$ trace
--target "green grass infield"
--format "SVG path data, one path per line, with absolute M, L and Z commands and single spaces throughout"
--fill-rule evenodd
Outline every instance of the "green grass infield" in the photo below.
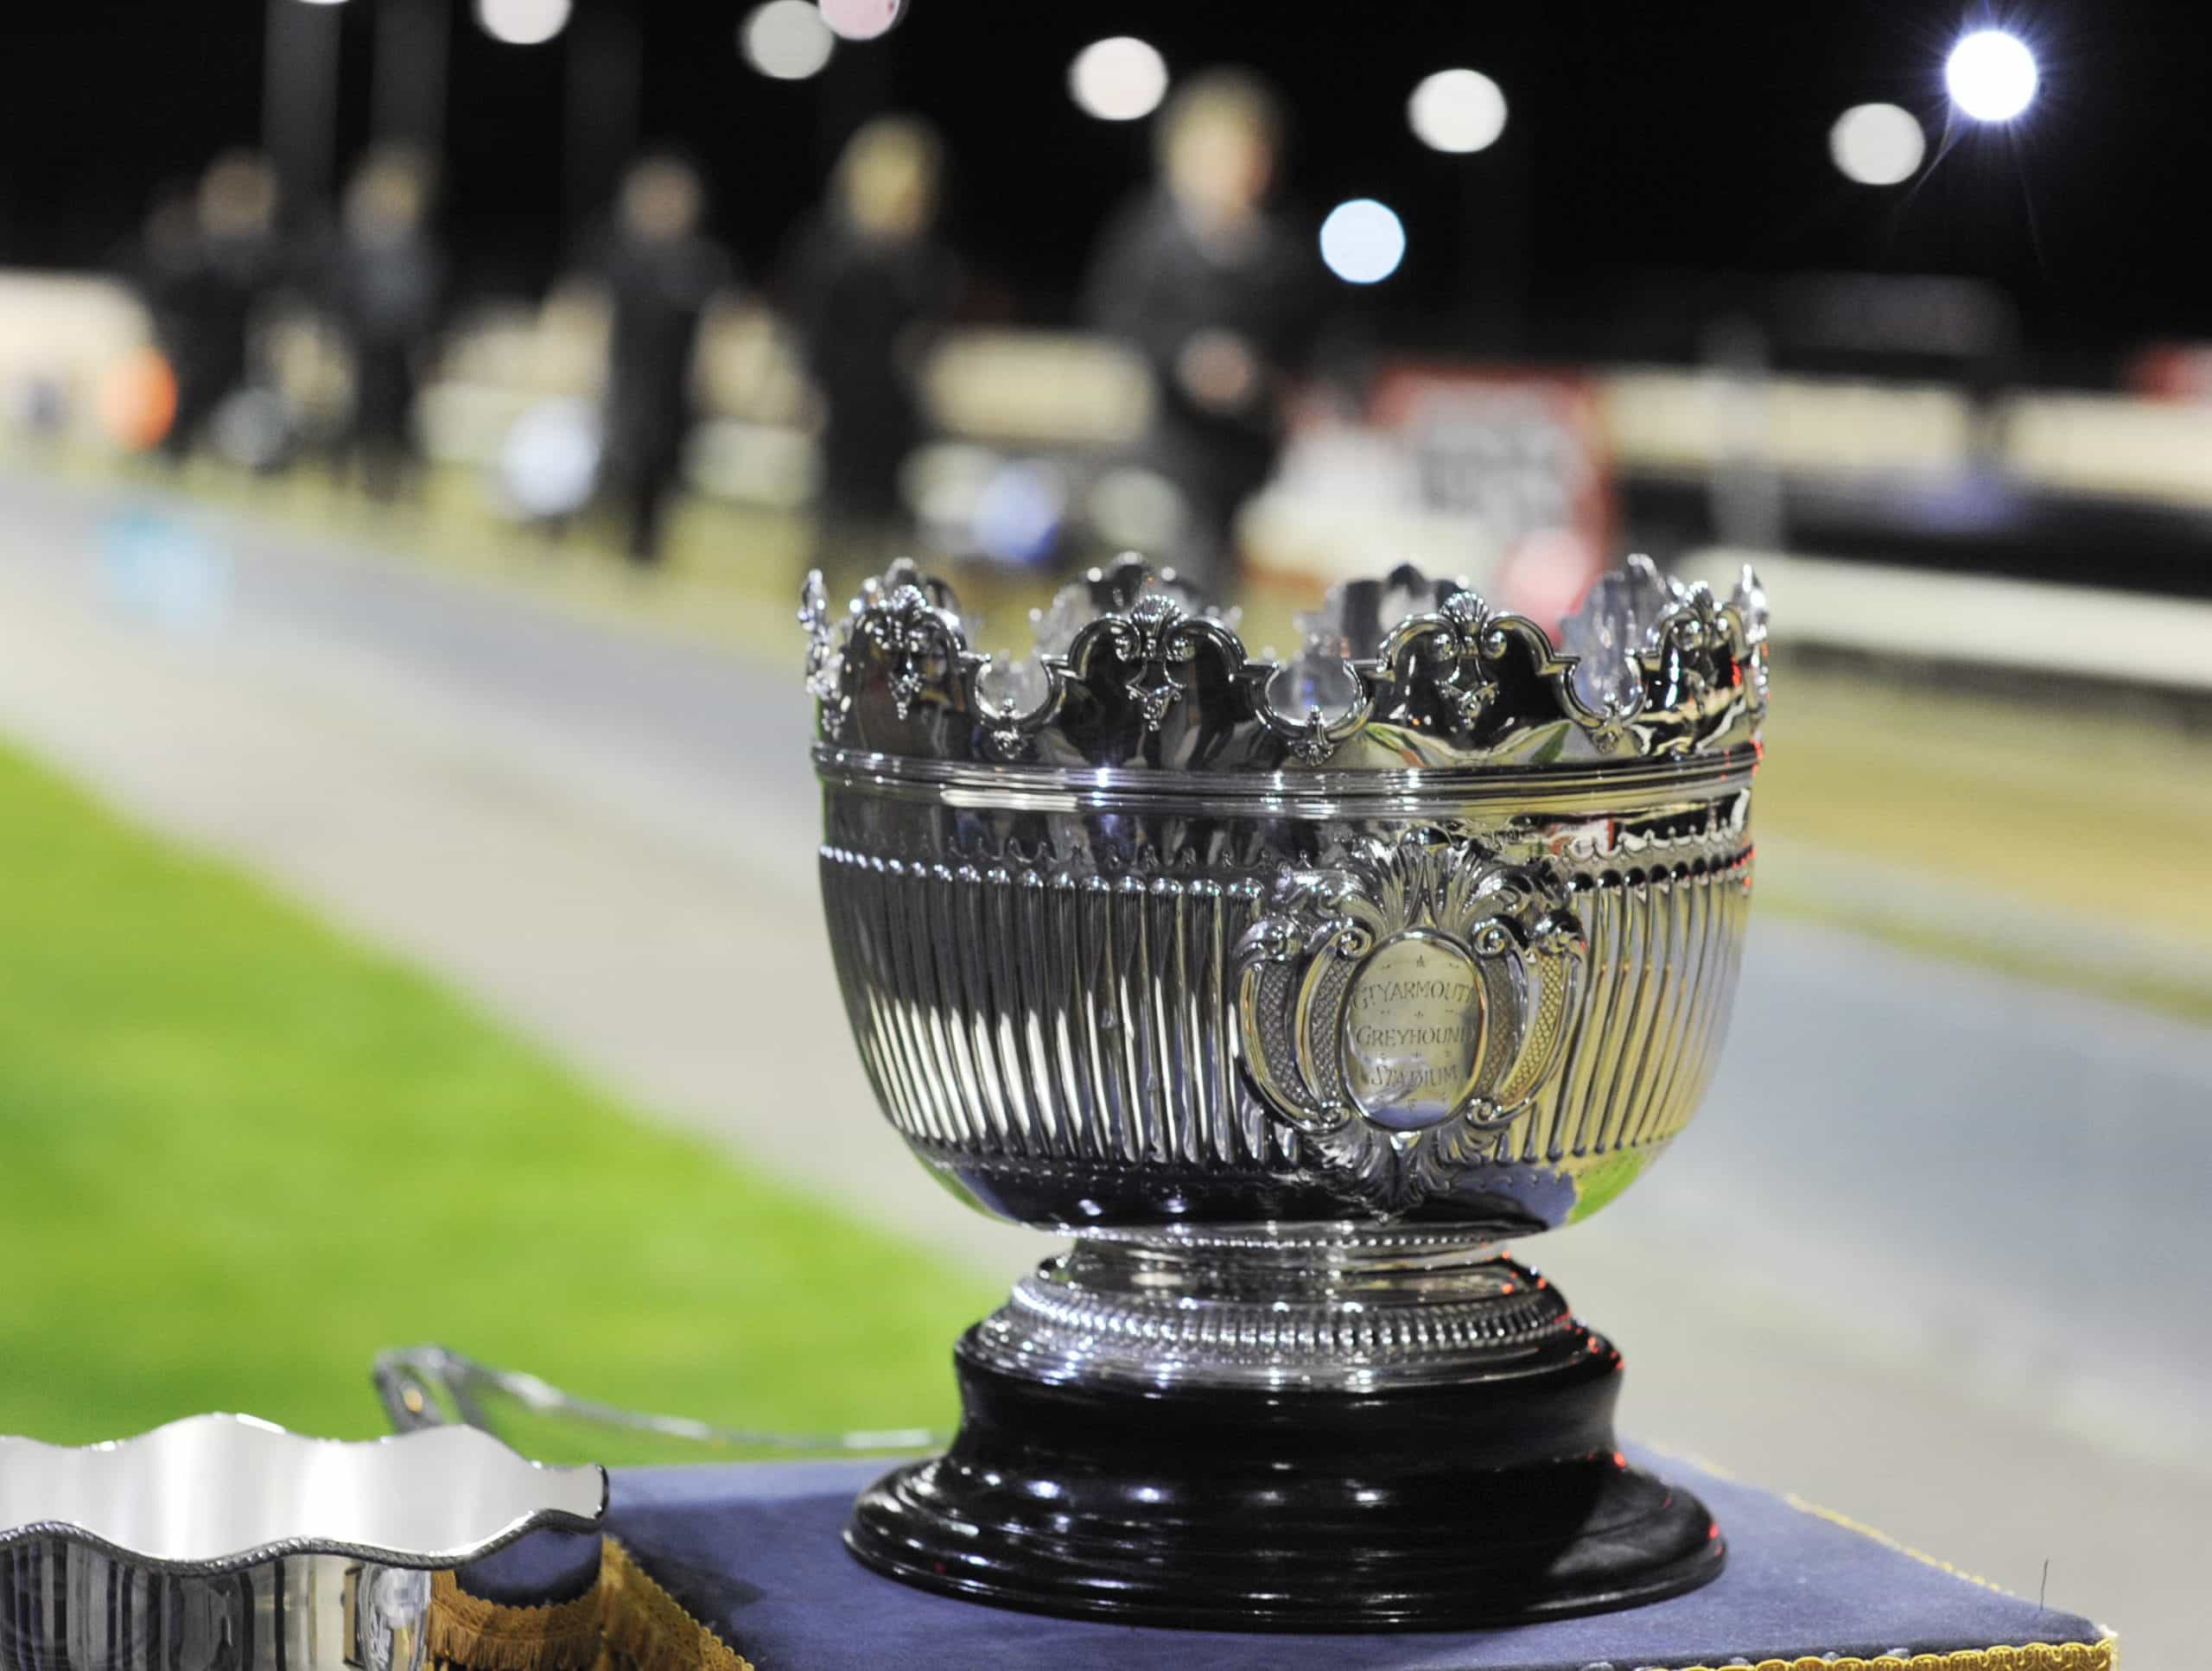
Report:
M 435 1340 L 608 1399 L 736 1423 L 810 1429 L 947 1422 L 955 1412 L 948 1350 L 958 1330 L 1001 1296 L 912 1248 L 747 1171 L 710 1144 L 658 1128 L 507 1033 L 404 963 L 353 944 L 232 869 L 142 835 L 18 754 L 0 751 L 0 1430 L 73 1443 L 117 1437 L 198 1410 L 242 1410 L 305 1431 L 351 1437 L 384 1430 L 367 1373 L 378 1348 Z

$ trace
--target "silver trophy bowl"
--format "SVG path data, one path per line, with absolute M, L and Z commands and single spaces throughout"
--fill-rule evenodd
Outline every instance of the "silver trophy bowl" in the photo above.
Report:
M 1037 1389 L 1154 1400 L 1158 1412 L 1258 1398 L 1270 1409 L 1338 1410 L 1323 1401 L 1452 1395 L 1571 1341 L 1608 1348 L 1498 1244 L 1584 1218 L 1622 1192 L 1689 1122 L 1718 1058 L 1736 980 L 1751 878 L 1750 796 L 1767 691 L 1764 602 L 1749 571 L 1730 599 L 1666 579 L 1642 558 L 1600 581 L 1556 646 L 1536 625 L 1409 570 L 1338 588 L 1282 664 L 1248 655 L 1233 621 L 1131 558 L 1071 586 L 1036 620 L 1036 652 L 1010 664 L 978 654 L 949 589 L 901 564 L 836 614 L 812 578 L 803 602 L 825 807 L 821 886 L 849 1022 L 883 1112 L 925 1166 L 980 1210 L 1075 1238 L 961 1345 L 969 1411 Z M 1216 1583 L 1217 1608 L 1106 1585 L 1086 1530 L 1020 1585 L 996 1568 L 939 1573 L 944 1522 L 982 1509 L 949 1496 L 963 1447 L 864 1501 L 850 1541 L 865 1560 L 912 1580 L 1022 1605 L 1197 1623 L 1315 1623 L 1274 1578 Z M 1464 1598 L 1347 1618 L 1352 1623 L 1523 1617 L 1531 1606 Z

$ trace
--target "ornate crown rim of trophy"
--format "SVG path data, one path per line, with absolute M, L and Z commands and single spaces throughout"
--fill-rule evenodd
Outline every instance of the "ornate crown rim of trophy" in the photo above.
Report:
M 1725 1553 L 1704 1507 L 1622 1459 L 1611 1437 L 1620 1356 L 1498 1242 L 1585 1217 L 1628 1185 L 1693 1115 L 1724 1032 L 1749 896 L 1750 789 L 1767 697 L 1765 600 L 1749 570 L 1726 601 L 1637 559 L 1600 580 L 1555 643 L 1535 623 L 1408 569 L 1334 590 L 1287 663 L 1248 654 L 1235 622 L 1133 557 L 1090 572 L 1033 616 L 1037 649 L 1013 660 L 981 653 L 949 588 L 901 562 L 834 615 L 817 575 L 801 596 L 825 807 L 823 900 L 849 1023 L 883 1111 L 926 1166 L 982 1210 L 1074 1236 L 957 1350 L 966 1419 L 948 1455 L 899 1470 L 861 1496 L 846 1540 L 863 1561 L 924 1587 L 1041 1611 L 1229 1628 L 1364 1629 L 1487 1623 L 1634 1604 L 1707 1582 Z

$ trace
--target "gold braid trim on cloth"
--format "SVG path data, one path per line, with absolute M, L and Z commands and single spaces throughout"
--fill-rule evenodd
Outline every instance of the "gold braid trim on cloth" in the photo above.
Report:
M 2115 1671 L 2118 1662 L 2115 1639 L 2108 1637 L 2099 1642 L 2037 1643 L 1949 1650 L 1902 1657 L 1886 1654 L 1873 1658 L 1804 1656 L 1756 1661 L 1734 1661 L 1727 1671 Z M 1674 1668 L 1672 1671 L 1722 1671 L 1722 1668 L 1704 1664 Z
M 537 1605 L 499 1604 L 462 1591 L 451 1570 L 434 1573 L 426 1642 L 429 1655 L 440 1662 L 471 1671 L 589 1671 L 600 1657 L 601 1598 L 596 1587 L 565 1602 Z
M 429 1657 L 445 1671 L 755 1671 L 751 1663 L 696 1620 L 613 1539 L 604 1539 L 597 1587 L 566 1602 L 541 1605 L 508 1605 L 487 1601 L 462 1591 L 450 1571 L 434 1573 L 426 1644 Z
M 449 1571 L 435 1574 L 427 1643 L 429 1655 L 445 1671 L 755 1671 L 751 1662 L 693 1617 L 614 1540 L 605 1539 L 597 1589 L 567 1602 L 537 1607 L 496 1604 L 462 1592 Z M 2034 1643 L 1897 1655 L 1736 1659 L 1726 1671 L 2118 1671 L 2117 1640 L 2108 1636 L 2096 1642 Z M 1879 1534 L 1798 1502 L 1793 1506 L 1831 1518 L 1913 1554 Z M 1651 1671 L 1725 1671 L 1702 1661 Z
M 604 1541 L 601 1581 L 601 1616 L 610 1671 L 755 1671 L 750 1662 L 697 1620 L 636 1563 L 623 1545 L 610 1538 Z

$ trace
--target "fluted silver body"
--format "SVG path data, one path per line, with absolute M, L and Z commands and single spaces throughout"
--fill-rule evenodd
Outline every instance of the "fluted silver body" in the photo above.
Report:
M 824 905 L 854 1036 L 885 1114 L 922 1159 L 983 1208 L 1046 1228 L 1406 1216 L 1497 1236 L 1556 1226 L 1613 1194 L 1688 1122 L 1717 1058 L 1738 961 L 1751 878 L 1747 756 L 1655 772 L 1450 774 L 1374 808 L 1355 786 L 1204 785 L 1209 811 L 1158 810 L 1159 782 L 1001 784 L 998 795 L 1065 799 L 1065 811 L 979 807 L 974 785 L 914 783 L 897 762 L 823 750 L 827 836 L 820 857 Z M 1431 1184 L 1348 1170 L 1268 1104 L 1247 1062 L 1237 1007 L 1239 945 L 1264 917 L 1281 873 L 1319 868 L 1345 846 L 1442 829 L 1510 866 L 1548 865 L 1586 937 L 1586 967 L 1555 1072 L 1480 1153 Z

